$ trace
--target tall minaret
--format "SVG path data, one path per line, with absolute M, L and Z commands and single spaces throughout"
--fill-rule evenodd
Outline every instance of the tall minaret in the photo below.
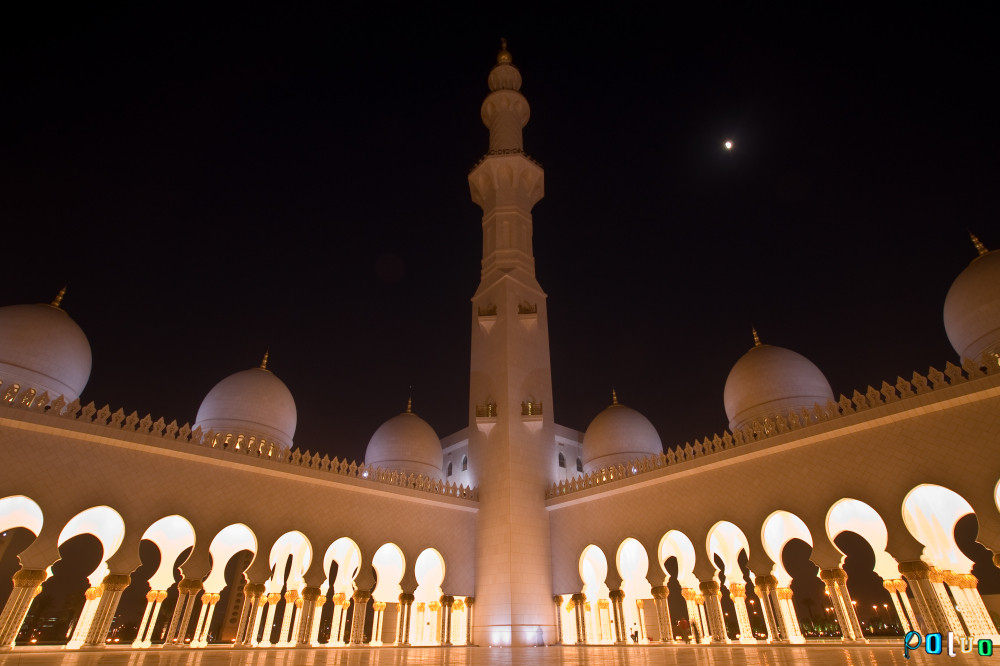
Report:
M 481 490 L 476 535 L 476 609 L 474 615 L 474 640 L 479 645 L 531 645 L 555 641 L 555 621 L 552 599 L 549 520 L 544 503 L 545 487 L 554 480 L 557 467 L 553 422 L 551 377 L 545 296 L 535 277 L 532 243 L 532 208 L 543 196 L 543 169 L 523 153 L 522 129 L 529 119 L 529 105 L 520 90 L 521 78 L 504 43 L 487 80 L 491 91 L 481 107 L 481 117 L 490 131 L 489 151 L 468 176 L 473 201 L 483 209 L 483 252 L 481 281 L 472 300 L 472 329 L 470 395 L 470 469 Z

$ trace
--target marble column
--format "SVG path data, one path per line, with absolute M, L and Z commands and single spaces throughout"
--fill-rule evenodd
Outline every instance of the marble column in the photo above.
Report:
M 746 593 L 746 587 L 745 583 L 729 583 L 729 588 L 737 618 L 738 626 L 740 635 L 739 642 L 744 643 L 755 643 L 757 642 L 754 636 L 747 606 Z
M 92 586 L 85 591 L 85 602 L 71 637 L 65 649 L 78 649 L 82 647 L 89 633 L 90 627 L 96 612 L 100 597 L 103 593 L 102 587 Z
M 563 597 L 560 595 L 554 595 L 553 600 L 555 607 L 556 629 L 557 644 L 564 644 L 564 636 L 562 622 L 562 611 Z
M 397 644 L 406 646 L 410 644 L 410 625 L 412 606 L 414 599 L 414 595 L 406 592 L 400 594 L 399 599 L 400 606 L 398 615 L 399 621 L 399 629 L 397 632 Z
M 892 602 L 903 632 L 905 633 L 918 628 L 912 609 L 909 604 L 908 598 L 906 593 L 907 585 L 903 579 L 891 579 L 887 580 L 883 580 L 883 586 L 888 592 Z
M 583 593 L 573 594 L 571 598 L 574 603 L 574 607 L 577 633 L 577 638 L 576 643 L 579 645 L 587 644 L 587 636 L 585 616 L 585 611 L 586 597 Z
M 700 582 L 700 589 L 704 598 L 704 604 L 710 631 L 714 642 L 726 643 L 730 642 L 726 630 L 721 605 L 721 588 L 718 582 L 712 580 Z
M 201 595 L 201 610 L 198 622 L 196 626 L 195 636 L 191 643 L 191 647 L 203 648 L 208 645 L 208 637 L 216 606 L 221 597 L 220 593 L 206 593 Z
M 352 598 L 354 602 L 354 610 L 352 618 L 350 645 L 360 645 L 365 644 L 364 626 L 367 613 L 367 604 L 371 597 L 370 592 L 357 590 L 354 594 Z
M 626 594 L 621 590 L 612 590 L 609 595 L 611 603 L 613 621 L 615 629 L 615 643 L 620 645 L 627 644 L 628 640 L 626 634 L 627 629 L 625 625 L 623 609 L 623 601 Z
M 21 569 L 13 575 L 13 589 L 0 615 L 0 650 L 12 647 L 21 628 L 33 600 L 41 590 L 41 586 L 47 577 L 47 571 L 38 569 Z
M 304 644 L 316 647 L 320 646 L 318 636 L 321 624 L 322 614 L 322 609 L 327 599 L 321 592 L 320 588 L 311 588 L 317 590 L 317 595 L 313 602 L 312 617 L 312 621 L 309 625 L 308 631 L 304 634 Z M 311 590 L 308 586 L 303 592 L 304 596 L 306 591 Z
M 282 618 L 278 638 L 277 646 L 282 647 L 287 647 L 291 645 L 291 624 L 293 616 L 296 611 L 296 602 L 299 598 L 298 590 L 292 589 L 288 589 L 284 595 L 285 605 L 282 614 Z
M 263 633 L 257 645 L 264 647 L 271 647 L 271 637 L 277 605 L 281 599 L 281 594 L 277 592 L 267 594 L 266 598 L 267 606 L 266 615 L 263 626 Z M 259 632 L 255 631 L 254 638 Z
M 110 627 L 122 594 L 131 582 L 129 574 L 109 574 L 102 581 L 102 593 L 99 599 L 90 628 L 85 640 L 84 645 L 88 647 L 105 647 Z
M 235 645 L 244 646 L 256 645 L 256 631 L 259 625 L 259 619 L 264 599 L 265 586 L 261 583 L 248 583 L 244 584 L 244 597 L 236 637 Z
M 703 629 L 699 608 L 697 601 L 699 595 L 697 591 L 692 588 L 682 588 L 681 592 L 682 596 L 685 600 L 688 619 L 689 634 L 688 639 L 690 643 L 699 643 L 705 636 Z
M 769 574 L 764 576 L 756 576 L 754 589 L 761 604 L 761 610 L 764 620 L 767 633 L 767 642 L 776 642 L 787 638 L 787 633 L 778 629 L 778 621 L 779 613 L 775 613 L 777 600 L 772 596 L 777 584 L 776 578 Z
M 472 640 L 473 614 L 473 609 L 475 601 L 475 597 L 466 597 L 465 601 L 466 611 L 466 645 L 473 645 Z
M 445 595 L 440 598 L 441 608 L 441 630 L 440 645 L 449 646 L 453 644 L 451 632 L 452 613 L 455 599 L 452 595 Z
M 997 636 L 997 630 L 985 607 L 977 587 L 979 581 L 973 574 L 957 574 L 950 571 L 945 578 L 945 582 L 959 603 L 959 610 L 962 614 L 971 635 L 980 638 L 991 638 Z
M 132 644 L 132 647 L 137 649 L 148 648 L 151 646 L 151 639 L 152 635 L 162 602 L 167 597 L 167 592 L 163 590 L 150 590 L 146 595 L 147 604 L 142 618 L 136 638 Z
M 957 636 L 965 636 L 965 631 L 943 585 L 944 574 L 921 560 L 899 563 L 899 571 L 908 581 L 913 592 L 918 611 L 925 624 L 925 633 L 938 632 L 944 633 L 951 632 Z
M 315 624 L 318 632 L 318 626 L 315 619 L 318 614 L 317 609 L 317 601 L 321 594 L 320 587 L 308 586 L 303 589 L 298 602 L 297 616 L 291 640 L 294 645 L 301 646 L 311 645 L 313 641 L 313 628 Z
M 673 642 L 674 638 L 668 603 L 669 589 L 665 586 L 652 587 L 652 593 L 653 597 L 660 642 Z
M 842 641 L 859 641 L 866 642 L 861 630 L 860 624 L 846 584 L 847 574 L 841 567 L 820 570 L 819 577 L 825 584 L 842 633 Z

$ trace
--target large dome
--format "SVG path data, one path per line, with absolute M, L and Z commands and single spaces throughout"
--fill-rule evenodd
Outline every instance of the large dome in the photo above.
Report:
M 203 430 L 260 437 L 277 443 L 285 449 L 292 446 L 297 419 L 295 402 L 287 386 L 266 367 L 266 360 L 261 366 L 232 374 L 221 381 L 210 390 L 199 407 L 195 425 Z
M 18 383 L 22 388 L 35 388 L 39 393 L 46 392 L 53 399 L 61 394 L 67 402 L 78 399 L 88 381 L 92 363 L 91 347 L 83 331 L 58 304 L 61 299 L 62 291 L 53 304 L 37 304 L 15 305 L 0 308 L 0 376 L 4 389 Z
M 364 464 L 390 470 L 398 470 L 437 478 L 441 477 L 443 462 L 443 451 L 440 440 L 433 428 L 411 410 L 409 405 L 407 411 L 388 420 L 378 428 L 367 445 Z
M 987 251 L 978 240 L 974 239 L 980 254 L 954 281 L 946 296 L 944 307 L 944 325 L 951 344 L 961 358 L 979 361 L 984 353 L 1000 353 L 1000 251 Z
M 805 357 L 789 349 L 760 343 L 755 334 L 755 346 L 739 359 L 730 372 L 725 383 L 724 402 L 730 429 L 734 431 L 757 420 L 780 415 L 786 418 L 790 412 L 799 412 L 804 408 L 810 410 L 817 404 L 824 406 L 833 399 L 833 393 L 827 380 L 819 368 Z
M 636 459 L 663 452 L 661 441 L 654 427 L 649 420 L 637 411 L 618 403 L 613 393 L 613 404 L 598 414 L 589 425 L 584 435 L 582 450 L 582 458 L 585 473 L 590 473 L 620 463 L 628 463 Z

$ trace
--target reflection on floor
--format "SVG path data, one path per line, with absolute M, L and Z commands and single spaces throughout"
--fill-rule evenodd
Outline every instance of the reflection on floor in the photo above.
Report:
M 752 666 L 807 665 L 931 664 L 952 662 L 945 655 L 929 656 L 922 653 L 911 653 L 909 661 L 903 658 L 901 642 L 899 647 L 887 645 L 848 647 L 837 645 L 751 647 L 707 646 L 600 647 L 490 648 L 277 649 L 239 650 L 224 648 L 199 650 L 157 649 L 134 651 L 126 649 L 111 649 L 89 652 L 70 652 L 37 648 L 20 648 L 12 652 L 0 653 L 0 666 L 31 666 L 47 664 L 63 664 L 67 666 L 232 666 L 247 664 L 254 666 L 400 666 L 423 665 L 446 666 L 522 666 L 558 664 L 595 666 L 635 664 L 640 666 L 679 665 L 718 665 L 731 664 Z M 988 663 L 989 659 L 962 655 L 952 663 Z

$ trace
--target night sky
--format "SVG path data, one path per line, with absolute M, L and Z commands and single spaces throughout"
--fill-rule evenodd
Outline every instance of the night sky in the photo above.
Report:
M 481 14 L 392 16 L 319 4 L 288 10 L 186 8 L 172 4 L 155 7 L 74 8 L 10 20 L 4 27 L 0 216 L 5 226 L 0 304 L 49 300 L 65 281 L 71 286 L 64 306 L 90 337 L 95 365 L 83 399 L 192 423 L 202 396 L 224 375 L 256 365 L 269 346 L 272 368 L 297 398 L 299 447 L 358 458 L 378 424 L 402 410 L 411 384 L 417 409 L 442 437 L 466 425 L 470 298 L 478 282 L 482 214 L 470 199 L 465 175 L 488 146 L 478 112 L 501 35 L 508 38 L 532 111 L 524 145 L 546 168 L 546 196 L 535 209 L 536 271 L 549 300 L 555 418 L 581 431 L 607 402 L 610 389 L 652 419 L 667 447 L 724 429 L 722 390 L 730 366 L 751 346 L 751 322 L 766 342 L 793 348 L 819 364 L 839 395 L 954 359 L 940 317 L 950 280 L 975 256 L 965 228 L 996 245 L 997 147 L 992 84 L 999 73 L 990 25 L 969 8 L 966 15 L 840 13 L 835 10 L 718 9 L 704 15 L 550 14 L 511 6 Z
M 610 390 L 652 419 L 667 447 L 725 429 L 722 389 L 730 367 L 751 345 L 751 323 L 766 341 L 802 352 L 825 372 L 838 395 L 955 360 L 940 319 L 946 289 L 975 254 L 965 230 L 974 229 L 988 246 L 1000 245 L 994 193 L 1000 175 L 994 94 L 999 69 L 993 22 L 984 19 L 986 3 L 874 14 L 871 7 L 711 7 L 702 14 L 575 13 L 482 2 L 482 13 L 397 15 L 384 8 L 323 3 L 264 9 L 250 6 L 48 6 L 32 3 L 0 21 L 0 218 L 4 227 L 0 304 L 47 301 L 67 282 L 66 308 L 90 338 L 95 365 L 83 399 L 192 423 L 202 396 L 223 376 L 256 365 L 269 346 L 272 370 L 289 385 L 298 405 L 297 446 L 358 459 L 377 425 L 402 410 L 412 384 L 416 410 L 442 437 L 464 427 L 467 413 L 470 298 L 479 280 L 480 210 L 470 201 L 466 175 L 488 146 L 478 112 L 501 35 L 507 38 L 533 113 L 525 134 L 525 149 L 546 168 L 546 196 L 534 210 L 537 277 L 548 295 L 556 421 L 581 430 L 608 401 Z

